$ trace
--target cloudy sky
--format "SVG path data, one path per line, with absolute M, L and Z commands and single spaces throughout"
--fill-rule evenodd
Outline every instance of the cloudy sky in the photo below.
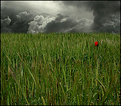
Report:
M 41 33 L 60 32 L 87 32 L 85 33 L 92 32 L 102 32 L 119 33 L 120 31 L 120 1 L 96 1 L 98 2 L 90 1 L 1 1 L 1 23 L 2 29 L 1 27 L 1 32 L 23 33 Z

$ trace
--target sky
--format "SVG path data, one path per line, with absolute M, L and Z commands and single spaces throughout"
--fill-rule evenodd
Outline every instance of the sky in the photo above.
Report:
M 87 33 L 94 32 L 103 32 L 116 33 L 120 33 L 120 1 L 70 1 L 1 1 L 1 32 L 20 33 L 41 33 L 60 32 L 64 32 L 62 33 L 71 32 L 83 32 Z

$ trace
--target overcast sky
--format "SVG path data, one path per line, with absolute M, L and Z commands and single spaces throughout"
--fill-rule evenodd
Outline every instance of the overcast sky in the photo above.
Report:
M 120 1 L 103 1 L 99 2 L 83 1 L 1 1 L 1 23 L 2 29 L 1 27 L 1 32 L 6 32 L 25 33 L 40 33 L 59 32 L 102 32 L 119 33 L 120 31 Z

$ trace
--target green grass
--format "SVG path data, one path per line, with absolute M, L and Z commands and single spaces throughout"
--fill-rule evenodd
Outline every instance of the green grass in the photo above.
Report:
M 36 104 L 43 105 L 65 105 L 63 104 L 70 105 L 114 105 L 120 105 L 119 99 L 120 87 L 120 35 L 116 34 L 102 33 L 96 33 L 84 34 L 86 33 L 78 34 L 80 33 L 74 34 L 70 33 L 66 34 L 59 33 L 59 34 L 54 33 L 48 34 L 4 34 L 4 32 L 1 36 L 1 104 L 12 105 Z M 94 44 L 95 40 L 99 42 L 99 48 L 95 47 Z

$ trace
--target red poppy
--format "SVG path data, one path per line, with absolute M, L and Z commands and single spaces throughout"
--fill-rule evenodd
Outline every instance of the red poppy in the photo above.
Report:
M 95 42 L 95 46 L 98 46 L 99 45 L 97 41 Z

